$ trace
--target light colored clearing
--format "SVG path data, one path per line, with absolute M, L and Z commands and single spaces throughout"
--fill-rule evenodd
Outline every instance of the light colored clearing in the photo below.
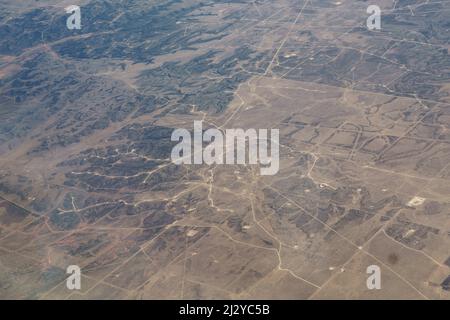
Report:
M 192 237 L 196 235 L 198 232 L 199 231 L 194 230 L 189 230 L 187 233 L 187 235 L 188 237 Z
M 420 197 L 418 197 L 417 196 L 413 198 L 406 204 L 411 207 L 416 207 L 422 205 L 425 201 L 427 199 Z
M 136 81 L 140 74 L 144 71 L 150 69 L 149 65 L 142 63 L 134 63 L 131 61 L 123 60 L 124 69 L 119 65 L 114 66 L 114 68 L 105 72 L 101 72 L 96 74 L 98 76 L 107 76 L 116 80 L 122 81 L 132 88 L 137 89 L 136 85 Z
M 411 229 L 409 230 L 405 233 L 403 237 L 406 238 L 407 238 L 415 233 L 415 231 L 417 230 Z
M 12 75 L 20 70 L 20 66 L 16 64 L 11 64 L 4 67 L 5 68 L 0 68 L 0 79 L 2 79 Z
M 1 55 L 0 56 L 0 63 L 8 63 L 14 61 L 16 57 L 15 56 Z

